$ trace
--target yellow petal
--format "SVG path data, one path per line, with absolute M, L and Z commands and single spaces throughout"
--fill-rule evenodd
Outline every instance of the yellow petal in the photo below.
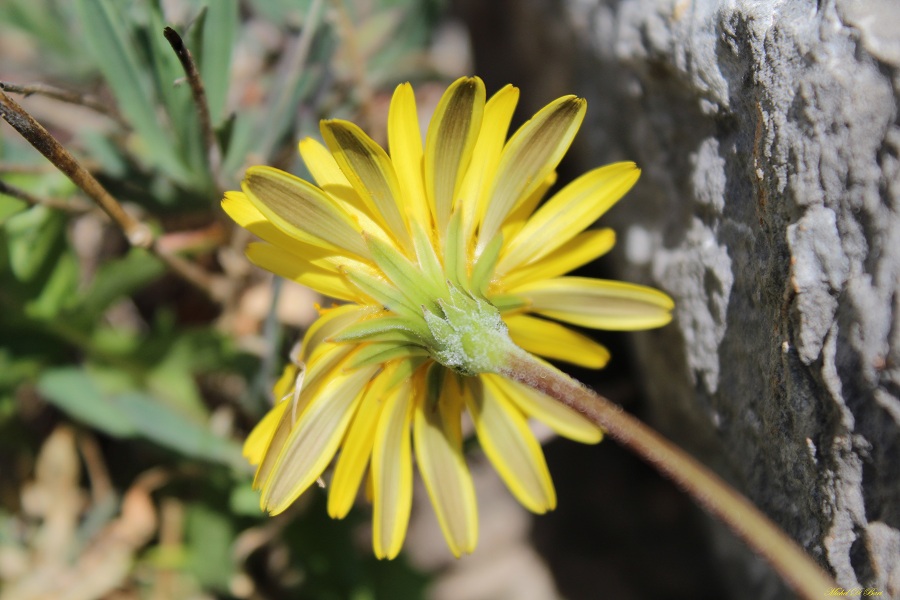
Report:
M 388 117 L 388 135 L 390 154 L 399 182 L 403 199 L 402 204 L 404 212 L 408 211 L 410 223 L 419 223 L 429 231 L 431 227 L 431 216 L 425 191 L 423 175 L 423 149 L 415 98 L 412 86 L 408 83 L 403 83 L 397 87 L 391 100 Z
M 367 256 L 367 249 L 360 234 L 360 227 L 321 190 L 310 183 L 274 168 L 263 166 L 249 168 L 242 183 L 242 188 L 248 199 L 266 218 L 282 231 L 304 242 L 336 250 L 348 251 L 363 257 Z
M 524 507 L 540 515 L 556 506 L 556 495 L 541 447 L 529 428 L 525 416 L 503 395 L 495 394 L 489 386 L 485 386 L 480 378 L 471 378 L 467 383 L 468 392 L 464 397 L 472 417 L 478 439 L 483 450 L 511 492 Z
M 296 359 L 297 363 L 306 367 L 302 381 L 295 378 L 294 384 L 303 383 L 301 388 L 291 390 L 291 396 L 285 400 L 285 407 L 266 447 L 253 480 L 253 489 L 264 487 L 277 463 L 283 449 L 294 429 L 294 422 L 326 382 L 332 379 L 334 375 L 340 373 L 341 363 L 353 349 L 351 345 L 321 344 L 311 350 L 312 356 L 304 356 L 302 348 Z M 303 338 L 307 339 L 322 319 L 318 319 Z M 266 497 L 260 496 L 260 507 L 266 511 Z M 354 305 L 346 305 L 357 309 Z
M 356 410 L 364 387 L 379 367 L 373 366 L 335 374 L 310 401 L 295 425 L 268 479 L 262 488 L 262 497 L 270 514 L 277 514 L 283 511 L 320 476 L 333 457 Z
M 371 206 L 367 205 L 352 186 L 328 148 L 313 138 L 305 138 L 299 142 L 299 150 L 305 164 L 320 188 L 330 196 L 354 219 L 358 222 L 362 230 L 383 240 L 387 241 L 391 239 L 390 235 L 386 232 L 383 219 L 373 214 Z
M 516 267 L 506 274 L 502 274 L 498 277 L 504 288 L 511 288 L 527 282 L 547 279 L 562 275 L 590 262 L 607 253 L 615 244 L 616 238 L 613 229 L 607 228 L 582 232 L 558 248 L 552 253 L 534 262 Z M 503 273 L 498 266 L 497 273 Z
M 341 363 L 353 349 L 350 345 L 323 344 L 316 347 L 312 352 L 312 356 L 306 363 L 306 372 L 302 382 L 302 388 L 293 390 L 292 396 L 285 401 L 286 405 L 281 417 L 276 426 L 254 477 L 253 488 L 258 489 L 265 486 L 293 429 L 298 414 L 302 413 L 321 388 L 324 382 L 330 380 L 333 373 L 339 373 Z M 261 495 L 261 509 L 266 510 L 266 497 Z
M 519 89 L 511 85 L 506 85 L 492 96 L 487 102 L 484 108 L 484 115 L 480 132 L 474 148 L 471 161 L 458 195 L 462 216 L 464 234 L 468 245 L 475 227 L 482 217 L 486 208 L 488 194 L 493 183 L 493 176 L 505 142 L 509 125 L 519 97 Z
M 534 212 L 536 208 L 549 190 L 556 183 L 558 175 L 556 170 L 548 175 L 540 185 L 522 202 L 507 217 L 503 224 L 501 231 L 504 239 L 509 240 L 514 239 L 515 237 Z
M 633 162 L 622 162 L 599 168 L 584 174 L 557 193 L 530 218 L 516 237 L 509 241 L 499 268 L 505 272 L 519 265 L 536 261 L 557 249 L 599 218 L 633 186 L 641 172 Z
M 321 311 L 321 315 L 307 330 L 304 335 L 301 348 L 296 360 L 302 363 L 311 363 L 325 343 L 336 336 L 347 327 L 370 316 L 378 311 L 377 308 L 361 305 L 347 304 Z
M 226 214 L 240 226 L 246 229 L 256 236 L 277 246 L 287 248 L 301 244 L 294 238 L 284 233 L 267 220 L 263 214 L 254 206 L 243 192 L 230 191 L 225 193 L 221 205 Z
M 472 156 L 472 152 L 481 127 L 485 100 L 485 89 L 481 79 L 463 77 L 451 84 L 441 98 L 430 123 L 426 138 L 424 161 L 424 172 L 426 189 L 439 235 L 444 236 L 453 208 L 453 204 Z
M 478 530 L 476 497 L 473 482 L 462 451 L 461 413 L 464 403 L 458 379 L 439 365 L 433 365 L 429 373 L 438 372 L 448 373 L 442 385 L 427 386 L 426 391 L 419 396 L 414 418 L 414 432 L 416 461 L 445 538 L 453 554 L 457 557 L 473 551 L 477 543 Z
M 392 559 L 400 552 L 407 530 L 412 500 L 412 464 L 410 431 L 411 409 L 413 405 L 411 388 L 408 383 L 396 387 L 386 400 L 376 431 L 372 459 L 373 499 L 373 546 L 376 557 Z
M 254 264 L 277 275 L 306 286 L 324 295 L 352 302 L 358 302 L 361 297 L 357 289 L 348 282 L 339 272 L 318 266 L 297 256 L 294 252 L 289 252 L 265 242 L 255 242 L 248 245 L 246 252 L 247 258 Z
M 321 132 L 338 165 L 356 192 L 369 207 L 373 217 L 386 230 L 390 232 L 394 242 L 407 251 L 411 251 L 411 241 L 401 209 L 402 196 L 396 174 L 390 159 L 385 151 L 356 125 L 350 122 L 341 120 L 327 120 L 321 122 Z
M 274 430 L 253 478 L 253 489 L 258 489 L 266 484 L 293 430 L 297 415 L 301 414 L 325 383 L 341 372 L 341 363 L 354 348 L 349 344 L 319 344 L 314 348 L 304 349 L 302 345 L 297 357 L 291 356 L 298 364 L 306 366 L 302 382 L 295 378 L 295 385 L 302 383 L 301 389 L 292 389 L 291 397 L 285 400 L 286 406 Z M 304 336 L 304 340 L 308 340 L 315 336 L 317 328 L 327 329 L 328 324 L 331 320 L 324 317 L 317 320 Z M 260 496 L 260 507 L 266 511 L 266 497 Z M 340 315 L 348 311 L 335 310 Z M 361 308 L 353 305 L 347 305 L 348 308 Z
M 227 192 L 221 204 L 223 209 L 237 224 L 263 240 L 279 248 L 291 252 L 304 260 L 311 261 L 330 259 L 338 264 L 343 264 L 351 260 L 319 245 L 303 242 L 281 231 L 258 210 L 243 192 Z
M 511 212 L 522 202 L 554 171 L 570 145 L 584 117 L 585 101 L 573 96 L 565 96 L 548 104 L 514 134 L 504 149 L 497 167 L 493 186 L 480 230 L 478 254 L 493 237 Z
M 265 453 L 285 410 L 291 403 L 286 399 L 280 401 L 276 399 L 276 404 L 263 418 L 254 428 L 248 436 L 243 447 L 243 455 L 251 465 L 256 466 L 262 462 Z
M 298 374 L 302 378 L 305 369 L 305 365 L 299 362 L 294 362 L 295 356 L 291 356 L 292 360 L 285 365 L 281 375 L 273 387 L 273 397 L 276 404 L 291 396 L 298 382 Z M 300 346 L 296 343 L 291 352 L 292 355 L 297 354 Z
M 308 137 L 301 140 L 298 144 L 298 150 L 307 168 L 318 186 L 324 190 L 331 188 L 342 188 L 350 190 L 355 194 L 351 184 L 343 172 L 329 149 L 312 137 Z
M 530 311 L 562 321 L 586 327 L 611 330 L 636 330 L 660 327 L 669 322 L 674 304 L 669 296 L 653 288 L 629 283 L 578 277 L 562 277 L 525 284 L 511 289 L 508 293 L 530 300 Z
M 580 366 L 596 369 L 604 367 L 610 358 L 609 351 L 597 342 L 560 324 L 522 314 L 504 315 L 503 320 L 507 324 L 510 336 L 515 343 L 528 352 L 549 358 L 565 361 Z
M 601 429 L 589 421 L 582 415 L 553 398 L 524 385 L 497 375 L 482 375 L 485 386 L 491 389 L 492 393 L 506 397 L 528 416 L 544 423 L 553 429 L 558 434 L 578 442 L 589 444 L 596 444 L 603 438 Z
M 333 518 L 343 518 L 348 513 L 354 502 L 371 456 L 376 430 L 384 403 L 384 396 L 390 375 L 385 372 L 375 377 L 366 391 L 361 404 L 348 432 L 335 468 L 328 495 L 328 513 Z

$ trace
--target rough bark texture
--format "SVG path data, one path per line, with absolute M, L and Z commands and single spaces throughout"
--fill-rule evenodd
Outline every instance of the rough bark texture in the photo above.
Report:
M 578 46 L 578 91 L 589 98 L 589 119 L 581 139 L 590 145 L 590 164 L 633 158 L 643 169 L 642 181 L 610 216 L 619 233 L 618 274 L 623 278 L 650 283 L 668 291 L 678 303 L 674 325 L 636 338 L 636 353 L 645 373 L 657 425 L 721 470 L 833 573 L 844 588 L 873 588 L 900 599 L 900 206 L 900 5 L 892 0 L 779 1 L 649 0 L 567 0 L 560 3 Z M 759 598 L 763 586 L 741 595 Z

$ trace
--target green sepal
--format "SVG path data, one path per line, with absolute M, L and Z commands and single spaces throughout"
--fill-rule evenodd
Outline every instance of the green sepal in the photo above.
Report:
M 430 335 L 426 329 L 412 327 L 408 319 L 392 316 L 367 319 L 351 325 L 342 330 L 340 334 L 334 337 L 332 341 L 337 343 L 355 341 L 386 342 L 404 343 L 422 345 L 430 341 Z
M 425 377 L 425 398 L 424 407 L 426 412 L 431 412 L 436 410 L 441 397 L 444 385 L 444 381 L 449 372 L 446 368 L 434 363 L 429 367 Z
M 498 234 L 494 238 L 487 246 L 476 262 L 470 280 L 470 289 L 481 296 L 486 297 L 497 264 L 503 240 L 502 235 Z
M 350 358 L 346 366 L 347 369 L 354 369 L 371 365 L 384 363 L 393 359 L 415 357 L 428 357 L 428 352 L 423 347 L 416 345 L 399 345 L 395 343 L 385 342 L 366 344 Z
M 461 211 L 456 211 L 451 217 L 448 227 L 444 251 L 444 257 L 446 276 L 453 286 L 465 287 L 468 283 L 466 243 L 462 221 Z
M 431 280 L 430 274 L 422 272 L 421 268 L 410 261 L 391 245 L 371 236 L 366 236 L 365 238 L 373 259 L 381 270 L 394 285 L 414 306 L 425 306 L 433 310 L 437 309 L 435 299 L 441 296 L 441 290 L 436 287 Z
M 344 276 L 361 291 L 381 304 L 384 308 L 412 321 L 421 320 L 421 307 L 414 304 L 390 282 L 378 276 L 365 273 L 341 269 Z
M 489 299 L 490 303 L 498 309 L 502 313 L 527 308 L 530 304 L 528 300 L 519 296 L 508 294 L 502 294 L 500 295 L 494 296 Z
M 419 223 L 413 223 L 413 242 L 416 255 L 424 276 L 428 278 L 432 290 L 436 291 L 439 297 L 444 297 L 449 294 L 449 290 L 443 268 L 431 242 L 426 232 Z
M 413 356 L 404 360 L 400 360 L 397 367 L 390 376 L 385 386 L 385 392 L 389 391 L 397 385 L 410 378 L 421 365 L 430 360 L 428 357 Z

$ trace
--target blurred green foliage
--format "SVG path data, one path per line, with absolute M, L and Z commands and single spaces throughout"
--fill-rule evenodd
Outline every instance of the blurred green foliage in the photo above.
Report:
M 156 507 L 174 503 L 184 513 L 175 544 L 165 537 L 166 510 L 160 510 L 159 528 L 149 544 L 134 549 L 134 562 L 116 586 L 133 597 L 150 597 L 162 574 L 175 572 L 193 597 L 330 598 L 416 598 L 427 581 L 401 561 L 378 564 L 358 542 L 359 514 L 339 524 L 331 523 L 321 506 L 300 506 L 290 517 L 271 521 L 260 515 L 250 483 L 253 474 L 240 455 L 241 439 L 266 407 L 266 395 L 286 337 L 278 326 L 249 334 L 233 329 L 240 295 L 259 275 L 228 268 L 220 248 L 236 243 L 217 206 L 223 190 L 236 188 L 247 164 L 266 163 L 297 169 L 296 140 L 316 131 L 319 118 L 370 113 L 371 91 L 429 74 L 423 54 L 441 8 L 439 0 L 181 0 L 4 0 L 0 5 L 0 33 L 6 82 L 45 83 L 100 99 L 104 112 L 47 99 L 35 114 L 116 196 L 165 240 L 182 241 L 181 254 L 213 274 L 234 280 L 230 298 L 218 304 L 171 275 L 151 252 L 129 247 L 120 233 L 91 207 L 78 189 L 5 125 L 0 132 L 0 181 L 49 202 L 34 204 L 0 192 L 0 461 L 9 467 L 0 471 L 0 549 L 28 556 L 44 522 L 28 510 L 26 494 L 36 457 L 48 433 L 64 422 L 75 423 L 81 443 L 95 439 L 118 499 L 145 473 L 162 467 L 167 482 L 152 491 Z M 218 148 L 205 147 L 199 116 L 181 65 L 161 32 L 167 25 L 180 32 L 201 73 Z M 88 540 L 114 521 L 119 509 L 95 498 L 82 512 L 71 548 L 73 566 Z M 255 534 L 266 540 L 240 556 L 235 543 Z M 97 493 L 96 469 L 82 485 Z M 28 569 L 0 577 L 28 579 Z M 321 493 L 314 490 L 310 503 L 319 504 Z M 31 98 L 19 101 L 31 111 Z

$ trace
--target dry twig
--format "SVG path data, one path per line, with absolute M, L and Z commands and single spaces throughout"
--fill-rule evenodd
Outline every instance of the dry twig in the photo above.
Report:
M 131 245 L 148 249 L 168 266 L 177 275 L 205 293 L 217 303 L 225 297 L 228 282 L 214 276 L 195 264 L 161 248 L 150 228 L 127 213 L 115 198 L 41 125 L 26 111 L 0 89 L 0 116 L 91 198 L 121 229 Z

